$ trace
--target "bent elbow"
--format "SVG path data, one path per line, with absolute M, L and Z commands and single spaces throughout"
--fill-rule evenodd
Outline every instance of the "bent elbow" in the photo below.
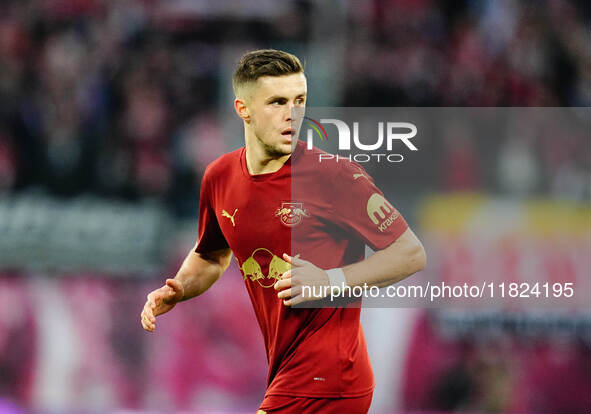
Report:
M 427 259 L 425 250 L 421 242 L 419 241 L 416 242 L 418 243 L 413 246 L 411 254 L 409 256 L 409 263 L 411 270 L 411 274 L 413 274 L 424 269 L 426 266 Z

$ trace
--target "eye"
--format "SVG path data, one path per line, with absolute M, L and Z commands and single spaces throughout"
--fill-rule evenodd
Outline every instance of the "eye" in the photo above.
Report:
M 305 99 L 303 98 L 297 98 L 295 102 L 298 105 L 303 105 L 305 103 Z

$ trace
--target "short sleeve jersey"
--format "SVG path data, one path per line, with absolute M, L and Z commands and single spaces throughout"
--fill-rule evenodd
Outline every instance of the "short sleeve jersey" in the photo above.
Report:
M 319 160 L 322 150 L 307 150 L 303 142 L 299 142 L 288 161 L 275 173 L 251 175 L 247 169 L 245 147 L 224 155 L 208 166 L 202 181 L 199 217 L 199 236 L 196 251 L 202 253 L 227 248 L 231 249 L 239 266 L 263 336 L 269 365 L 266 396 L 275 395 L 328 398 L 363 396 L 373 391 L 374 381 L 360 320 L 360 309 L 356 307 L 340 307 L 307 309 L 286 307 L 278 297 L 273 285 L 290 266 L 282 258 L 283 253 L 297 255 L 323 269 L 341 267 L 364 259 L 365 245 L 379 251 L 395 241 L 408 227 L 404 219 L 376 186 L 373 180 L 358 164 L 345 160 Z

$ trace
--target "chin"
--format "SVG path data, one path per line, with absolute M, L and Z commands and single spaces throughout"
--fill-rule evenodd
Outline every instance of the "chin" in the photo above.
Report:
M 293 149 L 292 147 L 293 143 L 287 143 L 283 144 L 279 144 L 271 146 L 269 145 L 264 145 L 265 151 L 269 156 L 278 158 L 281 157 L 291 154 Z
M 295 148 L 297 140 L 296 142 L 296 140 L 292 141 L 292 142 L 281 145 L 281 151 L 286 155 L 291 154 Z
M 294 148 L 295 148 L 296 140 L 292 138 L 291 139 L 287 139 L 283 136 L 280 142 L 274 146 L 277 152 L 280 152 L 286 155 L 291 153 Z

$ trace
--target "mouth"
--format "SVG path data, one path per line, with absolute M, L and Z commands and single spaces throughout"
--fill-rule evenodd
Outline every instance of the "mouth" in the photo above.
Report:
M 286 136 L 291 136 L 295 135 L 296 130 L 292 128 L 288 128 L 281 132 L 281 135 Z

